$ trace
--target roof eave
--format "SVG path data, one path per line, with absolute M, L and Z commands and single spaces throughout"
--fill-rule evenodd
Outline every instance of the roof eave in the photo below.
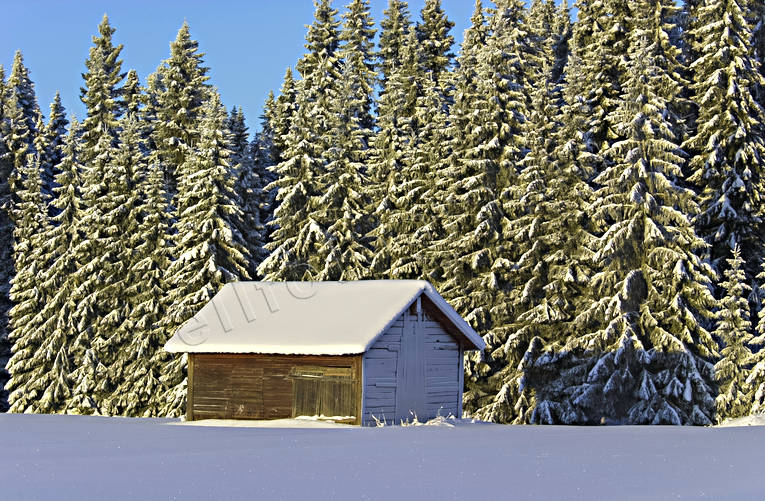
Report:
M 466 350 L 476 350 L 483 351 L 486 346 L 482 338 L 446 301 L 432 286 L 427 286 L 424 291 L 428 298 L 447 318 L 452 324 L 465 338 L 474 348 L 465 347 Z

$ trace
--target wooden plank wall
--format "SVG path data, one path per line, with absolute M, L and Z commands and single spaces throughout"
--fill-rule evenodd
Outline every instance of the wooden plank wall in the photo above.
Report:
M 324 395 L 325 410 L 340 408 L 349 410 L 344 415 L 354 415 L 358 423 L 360 419 L 359 407 L 361 384 L 360 377 L 361 355 L 330 356 L 265 355 L 259 354 L 193 354 L 191 358 L 190 382 L 188 419 L 275 419 L 292 417 L 296 404 L 302 411 L 310 408 L 311 402 L 294 398 L 293 387 L 310 386 L 308 382 L 291 375 L 296 367 L 349 368 L 350 383 L 333 380 L 329 385 L 340 385 L 332 395 Z M 328 385 L 322 385 L 321 392 L 326 393 Z
M 375 421 L 372 416 L 382 421 L 392 423 L 395 416 L 396 407 L 397 367 L 401 346 L 401 338 L 404 326 L 403 314 L 401 315 L 375 343 L 365 354 L 363 358 L 363 373 L 364 377 L 362 419 L 363 425 L 374 425 Z
M 425 382 L 426 377 L 425 366 L 425 344 L 424 327 L 419 317 L 421 313 L 419 299 L 409 310 L 403 314 L 403 330 L 400 350 L 397 367 L 396 410 L 395 419 L 396 423 L 413 420 L 415 416 L 419 419 L 427 418 Z
M 194 396 L 193 388 L 194 374 L 194 354 L 188 354 L 187 365 L 187 393 L 186 418 L 189 422 L 194 419 L 193 412 L 193 406 L 192 404 Z
M 397 410 L 397 393 L 402 390 L 403 376 L 407 370 L 401 365 L 407 361 L 415 362 L 418 357 L 406 357 L 401 353 L 402 345 L 401 340 L 405 325 L 417 321 L 417 316 L 410 311 L 403 313 L 366 353 L 363 359 L 363 372 L 364 376 L 362 421 L 363 425 L 375 425 L 374 417 L 388 423 L 398 423 L 397 417 L 411 418 L 406 409 Z M 457 417 L 461 415 L 461 379 L 462 363 L 460 345 L 453 335 L 446 331 L 443 325 L 427 312 L 423 314 L 422 327 L 425 339 L 424 362 L 424 390 L 425 396 L 424 409 L 418 410 L 418 420 L 432 419 L 438 415 L 447 416 L 451 414 Z M 416 370 L 417 374 L 423 374 L 422 370 Z
M 438 415 L 447 416 L 451 414 L 457 418 L 460 414 L 461 405 L 459 405 L 461 390 L 460 385 L 461 355 L 459 343 L 445 330 L 441 324 L 427 314 L 424 317 L 425 343 L 426 385 L 426 403 L 427 417 L 432 418 Z

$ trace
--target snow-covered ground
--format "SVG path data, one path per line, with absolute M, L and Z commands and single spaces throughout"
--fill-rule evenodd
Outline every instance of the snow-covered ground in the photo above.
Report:
M 757 414 L 728 420 L 718 426 L 724 427 L 747 426 L 765 426 L 765 414 Z
M 765 426 L 704 428 L 680 427 L 526 427 L 457 422 L 455 426 L 361 428 L 288 419 L 282 428 L 249 426 L 230 427 L 228 422 L 194 424 L 170 420 L 0 414 L 0 500 L 44 499 L 113 500 L 130 499 L 384 499 L 390 501 L 414 499 L 472 499 L 476 500 L 541 499 L 765 499 Z

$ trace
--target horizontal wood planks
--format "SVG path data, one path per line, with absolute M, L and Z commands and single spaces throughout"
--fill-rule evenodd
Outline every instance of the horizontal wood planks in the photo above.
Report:
M 323 413 L 327 415 L 354 416 L 354 421 L 359 421 L 361 355 L 329 356 L 267 355 L 259 354 L 195 354 L 190 357 L 188 419 L 216 418 L 221 419 L 267 419 L 288 418 L 297 415 Z M 314 373 L 320 374 L 314 378 L 309 376 Z M 321 376 L 326 373 L 326 380 Z
M 378 339 L 364 355 L 363 364 L 364 385 L 363 390 L 364 400 L 362 410 L 362 423 L 366 425 L 375 423 L 375 418 L 381 421 L 393 422 L 395 414 L 397 378 L 397 365 L 401 347 L 401 338 L 404 326 L 402 314 Z
M 438 415 L 447 416 L 452 413 L 456 418 L 460 413 L 460 386 L 461 355 L 459 342 L 443 327 L 442 323 L 432 316 L 432 311 L 426 307 L 423 321 L 425 334 L 425 348 L 426 379 L 425 383 L 427 418 L 432 418 Z
M 447 321 L 443 315 L 433 316 L 427 302 L 423 301 L 424 313 L 419 320 L 414 307 L 405 311 L 373 345 L 363 356 L 363 399 L 362 422 L 366 425 L 375 424 L 375 418 L 390 423 L 395 421 L 396 416 L 410 416 L 406 409 L 397 409 L 397 397 L 402 388 L 403 363 L 416 361 L 419 357 L 405 357 L 402 351 L 402 337 L 405 326 L 404 315 L 407 323 L 422 322 L 420 327 L 424 335 L 424 355 L 421 359 L 424 367 L 409 369 L 425 380 L 419 383 L 424 385 L 424 403 L 418 414 L 418 419 L 423 420 L 441 415 L 446 416 L 450 414 L 457 416 L 461 414 L 461 348 L 460 343 L 461 337 L 457 338 L 443 326 L 442 322 Z
M 191 422 L 194 418 L 193 411 L 193 400 L 194 394 L 193 390 L 194 370 L 194 354 L 188 354 L 187 367 L 187 404 L 186 419 Z
M 429 319 L 430 319 L 440 326 L 441 330 L 451 335 L 453 339 L 457 340 L 461 343 L 468 343 L 466 338 L 452 322 L 430 299 L 423 295 L 422 298 L 422 307 Z
M 350 379 L 346 382 L 336 380 L 324 381 L 318 379 L 295 379 L 294 384 L 294 392 L 292 416 L 310 416 L 314 415 L 335 416 L 354 416 L 356 387 L 354 381 Z

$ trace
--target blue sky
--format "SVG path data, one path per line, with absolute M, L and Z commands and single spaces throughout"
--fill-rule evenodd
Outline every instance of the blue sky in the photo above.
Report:
M 205 62 L 210 68 L 211 83 L 219 88 L 226 106 L 242 105 L 251 131 L 259 126 L 259 115 L 268 90 L 278 91 L 287 65 L 292 67 L 304 51 L 305 25 L 313 22 L 313 0 L 252 0 L 248 1 L 156 0 L 107 1 L 87 0 L 30 0 L 26 2 L 3 2 L 4 27 L 0 32 L 0 62 L 9 73 L 15 50 L 21 49 L 35 85 L 40 106 L 47 118 L 49 104 L 58 89 L 67 109 L 82 119 L 85 111 L 78 97 L 84 66 L 91 40 L 104 13 L 108 13 L 112 26 L 116 28 L 115 42 L 124 44 L 122 55 L 124 69 L 136 68 L 142 83 L 169 54 L 169 44 L 184 20 L 189 22 L 192 36 L 200 42 L 200 50 L 206 53 Z M 474 0 L 443 0 L 443 7 L 456 26 L 451 32 L 458 45 L 462 40 L 462 33 L 467 28 L 474 4 Z M 378 25 L 388 0 L 372 0 L 372 13 Z M 418 19 L 424 0 L 411 0 L 409 4 L 413 19 Z M 333 6 L 341 10 L 351 0 L 335 0 Z

